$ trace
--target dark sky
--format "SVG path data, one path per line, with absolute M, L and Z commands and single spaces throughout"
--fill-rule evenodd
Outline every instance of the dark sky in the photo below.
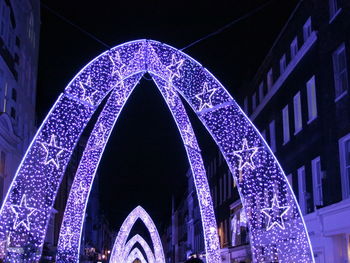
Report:
M 170 219 L 171 199 L 172 195 L 178 197 L 184 194 L 185 173 L 188 168 L 185 152 L 175 125 L 168 110 L 154 84 L 147 80 L 143 80 L 132 95 L 120 118 L 108 144 L 99 169 L 103 208 L 113 226 L 118 227 L 130 211 L 139 204 L 145 208 L 158 224 Z M 95 1 L 67 0 L 47 1 L 43 3 L 85 30 L 91 33 L 111 47 L 131 40 L 145 38 L 154 39 L 181 48 L 221 27 L 267 2 L 266 0 L 186 1 L 145 0 L 141 1 Z M 296 4 L 297 0 L 273 0 L 263 9 L 220 33 L 189 48 L 185 52 L 197 60 L 215 75 L 234 97 L 242 82 L 250 79 L 263 59 Z M 46 8 L 42 7 L 37 106 L 38 123 L 40 123 L 66 85 L 83 66 L 107 48 L 58 17 Z M 205 160 L 209 159 L 215 148 L 206 132 L 195 122 L 196 131 Z

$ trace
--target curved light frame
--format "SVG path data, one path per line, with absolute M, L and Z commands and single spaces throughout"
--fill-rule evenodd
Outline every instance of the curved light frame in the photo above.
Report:
M 136 234 L 127 242 L 124 248 L 124 250 L 122 258 L 125 259 L 121 262 L 125 262 L 132 249 L 137 243 L 141 246 L 145 253 L 148 261 L 148 263 L 153 263 L 155 262 L 155 258 L 153 253 L 150 247 L 146 241 L 138 234 Z
M 161 239 L 158 232 L 156 227 L 152 219 L 149 215 L 141 206 L 137 206 L 127 217 L 124 221 L 120 228 L 112 249 L 110 263 L 118 263 L 123 262 L 126 250 L 126 242 L 132 228 L 137 220 L 140 219 L 144 223 L 146 227 L 149 232 L 151 238 L 154 254 L 155 262 L 160 263 L 165 263 L 165 259 Z
M 147 262 L 140 250 L 138 248 L 134 248 L 128 256 L 126 260 L 127 261 L 123 261 L 123 263 L 126 262 L 124 263 L 132 263 L 137 259 L 138 259 L 142 262 L 140 263 L 147 263 Z
M 102 99 L 123 80 L 138 74 L 150 73 L 160 89 L 171 90 L 181 95 L 195 112 L 221 150 L 235 180 L 244 206 L 247 213 L 253 259 L 259 261 L 276 259 L 287 262 L 314 262 L 311 246 L 304 222 L 294 195 L 280 166 L 264 139 L 219 81 L 195 60 L 180 51 L 169 46 L 152 40 L 139 40 L 120 45 L 102 54 L 87 65 L 68 85 L 64 93 L 60 96 L 40 127 L 20 165 L 8 192 L 0 212 L 0 242 L 10 239 L 10 247 L 32 247 L 23 255 L 15 251 L 6 254 L 0 252 L 0 257 L 13 262 L 23 258 L 39 260 L 49 219 L 58 187 L 69 159 L 81 133 Z M 199 202 L 202 216 L 207 262 L 221 262 L 215 221 L 210 194 L 204 174 L 198 177 L 194 175 Z M 194 160 L 200 159 L 200 152 L 185 144 L 188 155 Z M 74 239 L 74 233 L 68 227 L 66 233 L 68 246 Z M 185 134 L 192 129 L 181 125 L 180 130 Z M 173 104 L 172 94 L 167 91 L 167 99 Z M 199 167 L 197 174 L 203 173 Z M 196 170 L 196 163 L 192 163 Z M 116 88 L 121 91 L 126 89 Z

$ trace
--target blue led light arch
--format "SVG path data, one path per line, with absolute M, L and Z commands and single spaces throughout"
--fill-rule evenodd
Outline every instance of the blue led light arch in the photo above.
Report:
M 246 211 L 250 232 L 253 260 L 257 262 L 277 260 L 284 262 L 314 262 L 313 256 L 305 225 L 294 195 L 279 164 L 264 140 L 227 91 L 210 73 L 197 62 L 182 52 L 164 44 L 150 40 L 139 40 L 118 46 L 102 54 L 87 65 L 69 84 L 59 98 L 39 129 L 19 167 L 0 212 L 0 257 L 13 262 L 24 257 L 35 262 L 39 259 L 50 214 L 60 181 L 75 145 L 87 123 L 103 98 L 113 89 L 121 108 L 130 91 L 145 72 L 150 73 L 156 84 L 165 95 L 169 107 L 176 104 L 176 94 L 181 95 L 196 113 L 219 147 L 236 181 L 243 205 Z M 200 151 L 191 145 L 194 135 L 190 126 L 178 124 L 180 132 L 185 141 L 185 146 L 193 167 L 199 203 L 201 210 L 207 256 L 207 262 L 220 262 L 219 250 L 216 226 L 210 194 L 204 171 L 201 170 L 201 160 Z M 98 163 L 104 141 L 100 138 L 107 139 L 106 127 L 98 125 L 94 128 L 98 133 L 92 143 L 90 161 Z M 75 195 L 82 198 L 87 197 L 89 190 L 86 186 L 86 182 L 81 181 Z M 6 251 L 7 245 L 14 247 L 33 246 L 23 255 L 16 250 Z M 68 245 L 78 237 L 73 237 L 74 231 L 68 227 L 64 234 Z

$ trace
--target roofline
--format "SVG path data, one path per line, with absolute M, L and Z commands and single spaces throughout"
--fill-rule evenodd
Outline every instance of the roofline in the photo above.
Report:
M 254 75 L 252 83 L 253 81 L 254 83 L 257 79 L 257 75 L 262 71 L 263 67 L 267 62 L 268 57 L 270 56 L 273 50 L 281 38 L 287 27 L 297 11 L 304 0 L 300 0 L 288 18 L 286 22 L 281 30 L 277 36 L 268 52 L 264 58 L 262 62 Z

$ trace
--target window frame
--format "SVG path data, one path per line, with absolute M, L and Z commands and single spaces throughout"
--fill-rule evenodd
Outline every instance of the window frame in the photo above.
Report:
M 268 91 L 272 89 L 274 83 L 273 76 L 273 70 L 271 67 L 269 71 L 268 71 L 266 79 L 267 79 L 267 87 Z
M 332 54 L 333 70 L 334 87 L 335 97 L 335 102 L 336 102 L 346 95 L 348 92 L 349 84 L 347 60 L 345 43 L 341 43 L 337 48 Z M 340 77 L 343 73 L 344 74 L 346 78 L 346 86 L 344 89 L 342 86 L 342 90 L 339 92 L 339 81 Z M 340 59 L 339 58 L 341 53 L 343 53 L 344 58 L 345 62 L 345 68 L 342 70 L 339 69 L 339 63 Z
M 330 0 L 328 1 L 329 7 L 329 23 L 332 23 L 336 17 L 337 17 L 340 12 L 341 12 L 342 8 L 340 7 L 339 6 L 338 0 Z
M 257 95 L 255 91 L 252 96 L 252 111 L 254 112 L 257 107 L 258 103 L 257 102 Z
M 308 40 L 312 33 L 312 21 L 310 16 L 306 21 L 303 26 L 303 37 L 304 43 Z
M 264 98 L 265 97 L 264 90 L 264 83 L 262 80 L 259 85 L 259 101 L 261 102 Z
M 282 116 L 283 134 L 283 145 L 284 145 L 290 141 L 290 133 L 289 116 L 289 110 L 288 103 L 282 110 Z
M 350 141 L 350 133 L 346 135 L 339 139 L 338 143 L 339 147 L 339 152 L 340 172 L 341 176 L 342 194 L 342 199 L 346 199 L 350 197 L 350 172 L 348 176 L 347 174 L 346 159 L 345 146 L 347 141 Z
M 300 92 L 299 90 L 293 98 L 293 102 L 294 118 L 294 135 L 298 134 L 302 129 L 303 127 L 302 120 L 302 116 L 301 97 Z
M 281 75 L 285 72 L 287 65 L 286 56 L 287 55 L 283 54 L 280 59 L 279 66 L 280 64 L 280 75 Z
M 290 52 L 291 60 L 293 60 L 297 55 L 299 50 L 298 43 L 298 38 L 296 35 L 292 41 L 290 45 Z
M 317 101 L 316 82 L 315 75 L 314 75 L 307 81 L 306 85 L 307 93 L 308 115 L 308 124 L 310 123 L 317 118 L 318 114 L 317 105 Z
M 276 131 L 275 120 L 272 120 L 269 124 L 269 128 L 270 144 L 270 149 L 273 151 L 271 152 L 276 152 L 277 149 L 276 144 Z
M 323 192 L 322 175 L 321 160 L 320 156 L 318 156 L 311 161 L 313 190 L 313 199 L 314 207 L 319 206 L 323 206 Z M 319 169 L 318 171 L 317 168 L 317 164 L 319 164 Z M 319 171 L 319 174 L 317 172 Z
M 298 185 L 298 196 L 299 206 L 301 211 L 303 215 L 307 214 L 307 197 L 306 178 L 306 173 L 305 166 L 302 166 L 297 169 Z

